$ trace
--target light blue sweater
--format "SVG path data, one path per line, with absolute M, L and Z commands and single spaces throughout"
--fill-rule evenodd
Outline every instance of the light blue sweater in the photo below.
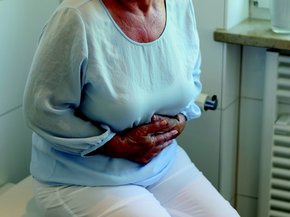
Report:
M 111 158 L 103 155 L 85 156 L 104 144 L 117 133 L 129 128 L 149 122 L 153 114 L 174 115 L 182 112 L 189 120 L 200 116 L 200 110 L 194 102 L 201 89 L 201 84 L 199 79 L 200 71 L 200 59 L 199 42 L 196 27 L 193 6 L 191 0 L 166 0 L 166 7 L 167 16 L 165 29 L 158 39 L 149 43 L 137 43 L 126 36 L 114 21 L 108 11 L 100 0 L 65 0 L 56 10 L 45 26 L 32 64 L 24 95 L 24 111 L 28 124 L 33 131 L 32 148 L 31 173 L 37 180 L 53 184 L 69 184 L 95 186 L 133 184 L 148 186 L 159 180 L 169 168 L 175 157 L 177 146 L 176 142 L 165 149 L 156 157 L 145 166 L 122 158 Z

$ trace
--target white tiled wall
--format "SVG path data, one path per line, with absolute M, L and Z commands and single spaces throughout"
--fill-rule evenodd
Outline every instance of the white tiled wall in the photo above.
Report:
M 241 56 L 241 46 L 237 45 L 234 45 L 228 44 L 224 46 L 224 52 L 223 65 L 222 84 L 220 88 L 221 88 L 222 94 L 221 102 L 220 102 L 222 109 L 225 109 L 235 101 L 239 98 L 240 93 L 240 78 Z
M 265 48 L 259 48 L 244 46 L 243 49 L 243 56 L 242 63 L 243 61 L 241 79 L 242 80 L 241 97 L 246 98 L 251 98 L 255 99 L 262 100 L 263 96 L 264 86 L 264 73 L 265 69 L 266 53 L 265 54 L 266 50 Z
M 266 49 L 262 48 L 244 47 L 243 52 L 242 78 L 241 91 L 240 120 L 239 145 L 238 180 L 238 187 L 237 191 L 238 195 L 237 202 L 238 211 L 241 213 L 242 217 L 257 217 L 258 182 L 259 176 L 259 168 L 261 136 L 262 105 L 264 86 L 264 78 Z
M 255 5 L 253 2 L 257 0 L 250 0 L 250 17 L 264 19 L 270 19 L 270 15 L 269 8 L 264 8 L 256 6 Z
M 15 109 L 0 117 L 0 156 L 0 185 L 9 182 L 16 183 L 28 174 L 29 170 L 29 165 L 31 145 L 31 132 L 26 128 L 23 117 L 21 106 Z
M 32 59 L 38 40 L 40 32 L 46 20 L 58 3 L 58 0 L 28 0 L 24 1 L 12 0 L 2 0 L 0 3 L 0 24 L 1 28 L 0 45 L 0 77 L 0 144 L 0 186 L 6 182 L 17 182 L 28 175 L 29 167 L 31 140 L 31 132 L 26 126 L 23 118 L 22 107 L 22 97 L 25 83 Z
M 220 132 L 221 136 L 220 145 L 220 157 L 219 180 L 219 190 L 226 199 L 230 201 L 234 204 L 235 200 L 236 180 L 237 151 L 238 126 L 239 104 L 240 76 L 240 67 L 241 47 L 236 45 L 228 45 L 224 45 L 224 51 L 223 68 L 221 88 L 222 92 L 221 99 L 221 115 Z
M 220 152 L 221 150 L 220 163 L 220 180 L 219 189 L 222 194 L 228 201 L 235 202 L 236 178 L 236 173 L 237 153 L 238 123 L 238 116 L 239 102 L 237 98 L 229 107 L 222 112 L 221 129 L 222 129 L 221 134 L 221 145 Z
M 225 16 L 226 16 L 225 22 L 226 20 L 225 27 L 227 29 L 232 27 L 236 25 L 249 16 L 249 1 L 241 0 L 236 0 L 234 1 L 230 0 L 226 0 L 225 8 L 226 12 Z
M 258 100 L 248 99 L 241 99 L 240 127 L 240 134 L 239 143 L 240 147 L 239 152 L 239 165 L 238 194 L 251 197 L 256 199 L 258 195 L 258 180 L 259 170 L 260 150 L 261 120 L 262 102 Z
M 221 110 L 216 110 L 218 111 L 205 113 L 201 118 L 188 122 L 185 130 L 182 134 L 178 139 L 179 142 L 186 151 L 192 160 L 196 165 L 212 183 L 217 189 L 219 186 L 219 166 L 220 156 L 219 158 L 220 150 L 220 130 Z

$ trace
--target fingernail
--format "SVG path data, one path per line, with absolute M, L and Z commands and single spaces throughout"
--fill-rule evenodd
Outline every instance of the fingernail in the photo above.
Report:
M 166 120 L 162 120 L 161 123 L 161 125 L 165 126 L 166 124 L 167 126 L 167 121 Z
M 172 133 L 174 135 L 178 134 L 178 131 L 177 130 L 173 130 Z

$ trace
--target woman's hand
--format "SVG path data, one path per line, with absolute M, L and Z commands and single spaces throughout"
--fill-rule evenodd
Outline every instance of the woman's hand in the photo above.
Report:
M 177 133 L 176 137 L 181 134 L 185 127 L 186 123 L 186 119 L 184 115 L 180 113 L 175 116 L 174 117 L 170 116 L 154 115 L 152 118 L 152 121 L 159 121 L 166 120 L 168 124 L 168 128 L 170 129 L 174 129 L 178 131 L 178 135 Z
M 172 143 L 172 139 L 176 138 L 180 134 L 184 128 L 185 124 L 185 117 L 182 115 L 178 115 L 175 117 L 167 117 L 158 115 L 154 115 L 152 118 L 151 123 L 143 125 L 130 129 L 128 129 L 121 133 L 116 135 L 109 141 L 103 146 L 96 150 L 96 153 L 103 154 L 112 157 L 121 158 L 125 158 L 132 161 L 145 164 L 149 162 L 152 158 L 158 155 L 161 151 Z

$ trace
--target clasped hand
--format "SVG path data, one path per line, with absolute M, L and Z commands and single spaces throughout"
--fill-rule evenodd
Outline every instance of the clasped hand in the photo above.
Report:
M 138 126 L 137 127 L 128 129 L 121 133 L 116 135 L 109 141 L 104 145 L 98 149 L 97 153 L 103 154 L 112 157 L 121 158 L 125 158 L 132 161 L 139 163 L 146 164 L 161 152 L 165 148 L 171 144 L 173 139 L 177 137 L 183 130 L 185 126 L 186 118 L 181 114 L 176 115 L 178 116 L 172 117 L 157 115 L 153 116 L 150 123 Z

